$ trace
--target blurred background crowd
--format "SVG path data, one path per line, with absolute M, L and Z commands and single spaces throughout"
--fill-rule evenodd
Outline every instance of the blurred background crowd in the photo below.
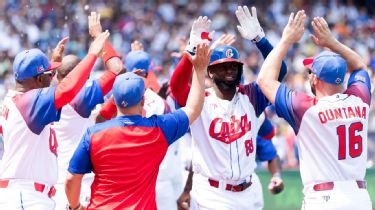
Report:
M 65 52 L 83 57 L 86 53 L 90 39 L 87 28 L 87 16 L 90 11 L 98 11 L 101 15 L 103 28 L 111 32 L 110 40 L 115 48 L 126 60 L 126 55 L 130 50 L 130 45 L 135 39 L 142 42 L 146 51 L 151 54 L 153 61 L 153 69 L 160 84 L 167 82 L 173 72 L 177 59 L 170 54 L 181 51 L 181 45 L 189 35 L 192 21 L 200 15 L 207 15 L 212 21 L 212 30 L 216 31 L 214 39 L 224 33 L 235 34 L 237 39 L 234 45 L 240 52 L 241 59 L 244 63 L 244 79 L 245 83 L 253 81 L 257 74 L 263 61 L 262 56 L 251 42 L 243 40 L 236 29 L 238 23 L 234 13 L 237 5 L 256 6 L 259 19 L 268 39 L 274 46 L 279 41 L 283 29 L 287 22 L 290 12 L 304 9 L 310 18 L 317 16 L 325 17 L 333 33 L 340 41 L 354 49 L 365 59 L 371 72 L 375 72 L 375 0 L 263 0 L 259 1 L 199 0 L 172 0 L 168 1 L 156 0 L 93 0 L 89 1 L 61 0 L 57 1 L 43 0 L 0 0 L 0 101 L 13 84 L 12 65 L 14 56 L 23 49 L 36 47 L 47 53 L 54 48 L 59 40 L 66 36 L 71 37 Z M 313 44 L 309 37 L 311 30 L 310 21 L 307 22 L 305 35 L 299 43 L 290 50 L 286 59 L 288 70 L 287 80 L 288 86 L 298 90 L 310 91 L 310 85 L 306 82 L 307 74 L 302 64 L 303 58 L 315 55 L 320 49 Z M 276 146 L 284 168 L 298 168 L 298 163 L 295 137 L 291 128 L 282 120 L 277 118 L 271 107 L 267 112 L 268 117 L 272 118 L 277 134 L 272 141 Z M 375 109 L 372 105 L 369 129 L 369 154 L 368 167 L 374 167 L 375 161 Z M 99 74 L 102 68 L 99 63 L 94 70 Z M 372 78 L 375 83 L 375 73 Z

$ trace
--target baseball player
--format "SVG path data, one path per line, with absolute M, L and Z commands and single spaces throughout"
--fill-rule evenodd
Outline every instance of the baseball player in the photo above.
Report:
M 214 84 L 213 88 L 206 89 L 205 100 L 201 116 L 191 126 L 191 132 L 193 139 L 193 148 L 192 165 L 194 173 L 190 208 L 195 209 L 253 209 L 250 189 L 252 176 L 256 164 L 255 160 L 256 138 L 260 124 L 259 117 L 268 103 L 268 102 L 255 83 L 242 86 L 239 82 L 242 74 L 242 64 L 239 60 L 239 55 L 236 49 L 230 46 L 219 46 L 213 50 L 207 74 L 213 79 Z M 238 27 L 243 37 L 254 41 L 265 57 L 272 49 L 271 44 L 267 41 L 256 17 L 256 8 L 252 9 L 252 16 L 246 7 L 239 7 L 236 13 L 241 25 Z M 190 88 L 188 82 L 191 76 L 191 64 L 185 55 L 181 60 L 171 78 L 171 91 L 180 105 L 184 105 Z M 202 42 L 207 37 L 210 21 L 205 17 L 201 17 L 193 23 L 189 44 L 187 50 L 191 52 L 196 43 Z M 284 64 L 279 75 L 282 79 L 287 71 Z
M 120 74 L 124 69 L 120 57 L 114 50 L 109 42 L 106 42 L 103 51 L 103 61 L 106 65 L 107 69 L 99 79 L 87 81 L 85 85 L 71 102 L 62 108 L 60 120 L 52 125 L 56 135 L 57 142 L 59 146 L 57 150 L 59 175 L 58 182 L 55 187 L 57 192 L 54 198 L 56 202 L 56 209 L 66 209 L 67 200 L 64 189 L 64 184 L 69 161 L 78 145 L 80 139 L 89 126 L 94 125 L 96 115 L 92 116 L 92 111 L 98 104 L 103 103 L 103 96 L 107 94 L 111 89 L 116 76 Z M 57 70 L 57 79 L 59 83 L 65 78 L 80 61 L 78 57 L 74 55 L 67 55 L 62 59 L 61 66 Z M 89 32 L 93 38 L 99 35 L 102 31 L 100 24 L 100 16 L 93 12 L 88 17 Z M 87 206 L 90 196 L 90 187 L 93 180 L 93 174 L 87 174 L 84 178 L 81 193 L 81 202 Z
M 109 35 L 107 31 L 97 37 L 91 45 L 87 55 L 61 83 L 54 87 L 49 87 L 54 71 L 61 63 L 49 62 L 47 57 L 38 49 L 25 50 L 17 54 L 13 63 L 13 69 L 16 82 L 16 87 L 14 91 L 9 91 L 4 101 L 2 113 L 5 120 L 3 125 L 4 143 L 4 154 L 0 168 L 0 209 L 36 209 L 40 210 L 49 209 L 54 209 L 55 203 L 51 198 L 54 194 L 55 190 L 53 186 L 57 181 L 57 144 L 55 132 L 51 127 L 50 123 L 59 120 L 62 107 L 70 102 L 84 85 L 97 58 L 103 48 L 105 42 Z
M 263 113 L 260 118 L 260 121 L 265 120 L 260 128 L 256 141 L 257 141 L 256 147 L 256 161 L 268 161 L 268 169 L 272 177 L 268 187 L 269 191 L 273 194 L 278 194 L 283 190 L 284 186 L 283 182 L 281 178 L 281 167 L 279 159 L 277 155 L 276 149 L 270 140 L 274 135 L 274 130 L 272 125 L 270 121 L 266 117 L 265 119 Z M 250 189 L 251 191 L 252 209 L 261 210 L 264 206 L 262 186 L 260 181 L 256 173 L 253 173 L 251 182 L 252 184 Z M 192 181 L 193 173 L 191 170 L 190 172 L 183 192 L 180 196 L 178 200 L 178 205 L 179 209 L 184 210 L 189 209 L 190 197 L 190 192 L 192 188 Z
M 177 209 L 177 203 L 176 203 L 178 196 L 182 190 L 182 186 L 181 171 L 175 169 L 180 167 L 180 160 L 178 154 L 179 141 L 170 145 L 164 158 L 160 166 L 156 184 L 156 201 L 158 209 L 168 209 L 170 210 Z M 132 43 L 132 50 L 126 57 L 125 65 L 128 71 L 134 72 L 144 78 L 148 77 L 148 72 L 150 68 L 151 59 L 148 53 L 144 52 L 141 44 L 137 41 Z M 143 107 L 144 109 L 142 116 L 149 117 L 156 114 L 157 115 L 165 114 L 170 112 L 170 108 L 166 101 L 148 87 L 147 83 L 145 82 L 146 89 L 144 95 L 145 102 Z M 107 119 L 109 119 L 116 114 L 117 110 L 112 96 L 103 106 L 100 112 L 100 115 Z
M 69 172 L 66 182 L 66 191 L 70 206 L 76 208 L 80 206 L 79 201 L 80 186 L 83 174 L 93 170 L 95 174 L 90 203 L 87 209 L 156 209 L 155 194 L 155 188 L 159 167 L 169 145 L 186 133 L 188 127 L 199 115 L 203 105 L 204 93 L 204 76 L 208 64 L 211 51 L 207 45 L 203 44 L 197 46 L 197 55 L 191 58 L 195 70 L 192 87 L 186 106 L 172 113 L 164 115 L 157 115 L 147 118 L 141 117 L 144 101 L 145 84 L 142 78 L 131 72 L 118 76 L 114 84 L 113 93 L 119 116 L 111 120 L 96 125 L 88 129 L 72 158 L 69 165 Z
M 306 16 L 304 11 L 299 11 L 296 16 L 292 13 L 285 28 L 280 42 L 265 60 L 258 77 L 257 82 L 265 95 L 275 105 L 277 114 L 282 117 L 293 127 L 298 139 L 301 178 L 304 186 L 304 197 L 302 209 L 335 209 L 346 210 L 353 209 L 370 210 L 372 205 L 364 180 L 366 171 L 368 119 L 371 98 L 370 89 L 370 80 L 364 63 L 359 55 L 352 50 L 335 39 L 329 30 L 327 22 L 322 17 L 316 17 L 311 21 L 314 34 L 310 35 L 313 42 L 319 46 L 327 48 L 332 51 L 323 51 L 313 58 L 304 59 L 304 63 L 311 73 L 309 78 L 312 91 L 316 97 L 311 97 L 304 93 L 291 90 L 285 85 L 276 80 L 279 70 L 280 63 L 290 47 L 300 39 L 304 32 L 304 23 Z M 346 71 L 350 74 L 347 89 L 344 89 L 343 84 Z

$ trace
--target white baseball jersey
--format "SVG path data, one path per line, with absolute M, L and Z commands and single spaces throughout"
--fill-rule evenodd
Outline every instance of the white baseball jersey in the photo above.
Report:
M 288 89 L 285 84 L 280 85 L 276 97 L 276 110 L 278 115 L 286 119 L 293 128 L 297 136 L 299 152 L 301 177 L 304 185 L 330 181 L 360 180 L 364 180 L 366 169 L 367 147 L 367 139 L 369 108 L 371 98 L 370 93 L 370 81 L 367 72 L 360 70 L 353 73 L 349 79 L 348 88 L 343 94 L 337 94 L 318 99 L 310 97 L 305 94 Z
M 193 171 L 216 180 L 231 180 L 235 181 L 244 180 L 252 174 L 256 165 L 255 161 L 256 139 L 259 127 L 259 117 L 268 103 L 267 99 L 264 97 L 256 83 L 252 83 L 240 87 L 231 101 L 219 99 L 212 88 L 207 89 L 203 109 L 200 116 L 191 126 L 191 132 L 193 140 Z
M 169 106 L 164 99 L 159 96 L 159 95 L 149 88 L 147 88 L 144 95 L 145 102 L 144 105 L 145 117 L 149 117 L 153 115 L 161 115 L 170 112 L 170 108 Z M 174 162 L 179 161 L 174 158 L 175 147 L 174 146 L 172 146 L 176 144 L 171 144 L 168 148 L 167 152 L 159 168 L 158 180 L 163 180 L 168 179 L 172 175 L 171 171 L 169 167 L 175 165 Z
M 87 128 L 94 125 L 95 116 L 91 115 L 91 111 L 94 109 L 97 104 L 103 103 L 103 97 L 101 88 L 99 82 L 96 80 L 91 80 L 86 82 L 85 86 L 84 86 L 73 100 L 67 105 L 62 108 L 60 120 L 52 125 L 52 127 L 55 131 L 57 141 L 59 146 L 57 151 L 58 155 L 58 163 L 59 175 L 58 182 L 64 184 L 69 163 L 69 162 L 83 135 Z
M 4 140 L 4 154 L 0 168 L 0 179 L 18 179 L 31 180 L 40 183 L 54 185 L 57 180 L 57 144 L 55 134 L 50 125 L 51 122 L 59 120 L 60 116 L 60 110 L 56 110 L 54 99 L 55 87 L 50 88 L 38 89 L 31 90 L 25 93 L 9 91 L 4 101 L 2 115 L 4 118 L 3 130 Z

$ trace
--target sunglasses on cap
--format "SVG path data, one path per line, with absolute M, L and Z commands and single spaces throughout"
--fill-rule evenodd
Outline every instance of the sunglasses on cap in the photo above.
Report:
M 56 74 L 56 70 L 52 70 L 43 72 L 42 73 L 37 75 L 38 76 L 42 75 L 46 75 L 50 77 L 52 79 Z

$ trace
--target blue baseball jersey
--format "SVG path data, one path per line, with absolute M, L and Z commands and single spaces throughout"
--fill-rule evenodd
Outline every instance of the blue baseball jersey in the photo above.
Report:
M 155 187 L 159 166 L 167 150 L 168 146 L 186 133 L 189 125 L 189 121 L 187 116 L 183 110 L 177 110 L 175 112 L 163 115 L 154 115 L 148 118 L 143 118 L 139 115 L 135 116 L 121 116 L 89 128 L 83 137 L 70 162 L 68 172 L 76 174 L 84 174 L 92 171 L 96 174 L 92 188 L 92 194 L 89 208 L 106 208 L 110 209 L 117 208 L 122 209 L 132 207 L 152 209 L 156 209 L 155 196 Z

